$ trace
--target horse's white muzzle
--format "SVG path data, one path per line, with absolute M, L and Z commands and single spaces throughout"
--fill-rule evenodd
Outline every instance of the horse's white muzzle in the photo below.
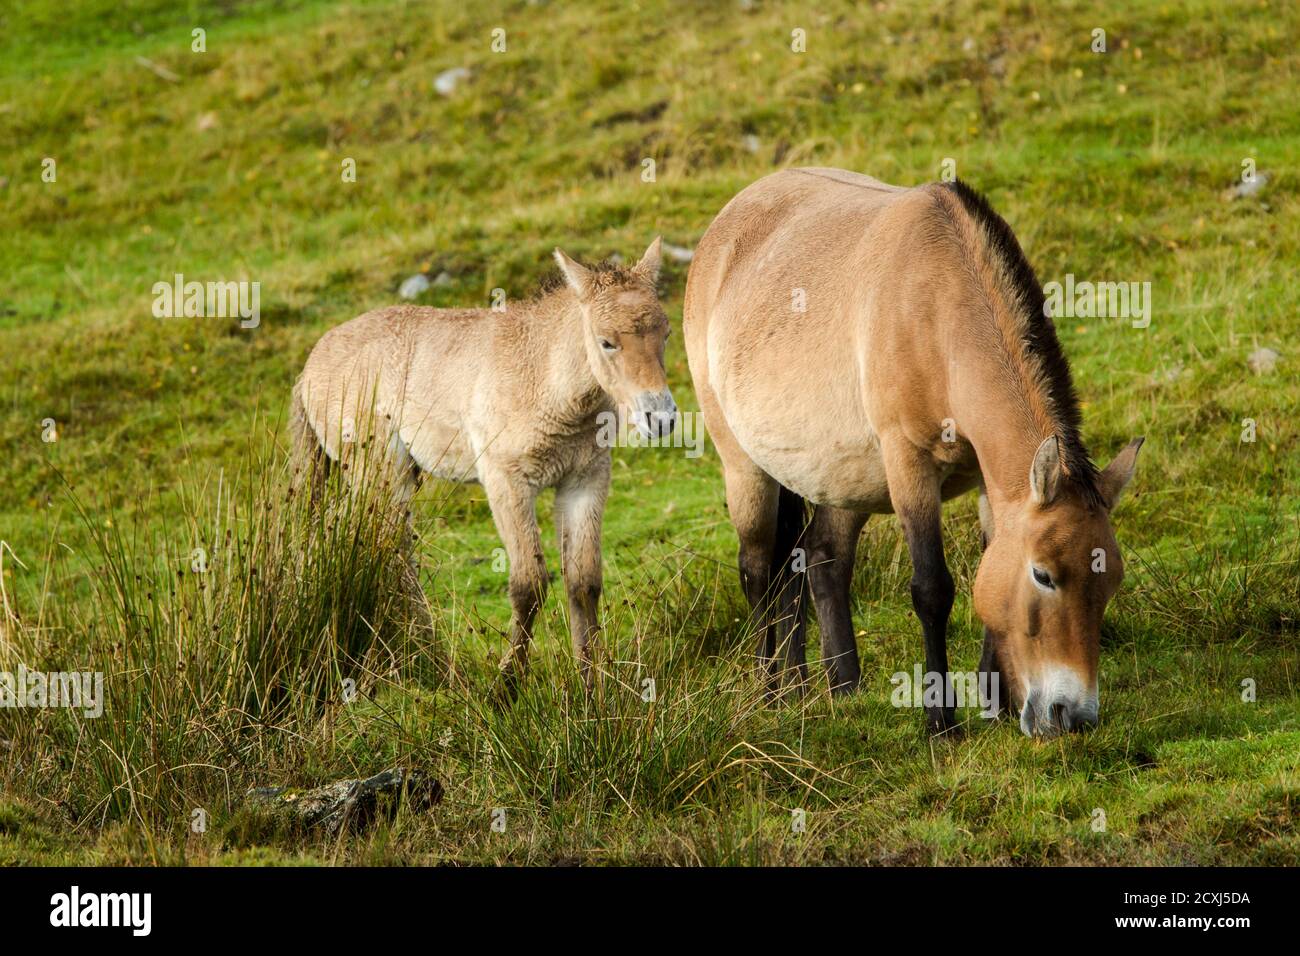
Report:
M 1061 733 L 1082 731 L 1097 725 L 1099 711 L 1098 694 L 1095 682 L 1088 688 L 1073 670 L 1063 667 L 1055 667 L 1047 670 L 1038 681 L 1031 684 L 1020 714 L 1020 729 L 1028 736 L 1051 737 Z

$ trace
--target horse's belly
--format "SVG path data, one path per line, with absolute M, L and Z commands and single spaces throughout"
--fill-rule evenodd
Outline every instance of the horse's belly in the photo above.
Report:
M 727 421 L 744 450 L 759 467 L 785 487 L 816 504 L 843 508 L 865 513 L 886 513 L 892 510 L 882 457 L 876 435 L 868 427 L 844 429 L 829 421 L 815 422 L 807 421 L 798 434 L 760 426 L 748 427 L 739 415 L 737 422 Z
M 456 482 L 477 482 L 477 456 L 463 430 L 454 426 L 435 422 L 424 421 L 417 425 L 404 423 L 401 429 L 402 438 L 412 458 L 422 471 L 434 477 Z

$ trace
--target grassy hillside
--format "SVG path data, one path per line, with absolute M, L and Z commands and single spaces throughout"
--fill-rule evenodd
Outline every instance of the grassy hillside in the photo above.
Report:
M 115 712 L 84 724 L 62 712 L 0 711 L 0 862 L 438 862 L 1298 862 L 1293 819 L 1300 796 L 1300 458 L 1298 116 L 1300 11 L 1291 3 L 857 3 L 528 3 L 80 0 L 75 16 L 57 4 L 17 0 L 0 11 L 0 540 L 0 666 L 104 670 Z M 1115 519 L 1129 574 L 1108 615 L 1101 669 L 1102 725 L 1095 733 L 1041 744 L 1003 722 L 952 742 L 927 739 L 920 713 L 891 707 L 889 677 L 922 659 L 896 521 L 874 518 L 863 538 L 854 606 L 865 684 L 854 700 L 762 708 L 748 676 L 746 626 L 716 454 L 620 448 L 605 531 L 607 636 L 621 688 L 590 709 L 575 692 L 561 599 L 547 601 L 525 698 L 504 715 L 483 700 L 509 614 L 490 515 L 479 489 L 427 488 L 419 506 L 426 588 L 461 681 L 440 687 L 418 663 L 430 648 L 394 642 L 390 663 L 323 654 L 303 664 L 303 683 L 324 693 L 264 722 L 197 670 L 207 650 L 253 635 L 273 660 L 287 645 L 234 608 L 257 587 L 238 555 L 290 560 L 256 536 L 293 509 L 258 515 L 278 493 L 288 389 L 315 339 L 332 324 L 395 299 L 405 277 L 448 274 L 421 302 L 487 306 L 493 288 L 526 297 L 549 270 L 554 245 L 585 259 L 637 255 L 654 235 L 689 248 L 735 191 L 786 165 L 842 165 L 906 186 L 939 178 L 948 159 L 1011 223 L 1042 279 L 1151 282 L 1151 326 L 1087 317 L 1057 323 L 1085 403 L 1085 439 L 1104 463 L 1134 434 L 1147 436 L 1137 478 Z M 248 786 L 315 783 L 399 764 L 425 766 L 448 784 L 442 807 L 341 841 L 251 830 L 238 807 Z M 260 281 L 262 322 L 153 317 L 151 287 L 173 277 Z M 949 637 L 953 667 L 975 668 L 981 637 L 967 594 L 979 553 L 973 500 L 950 505 L 946 528 L 959 594 Z M 213 569 L 211 591 L 151 589 L 229 530 L 246 548 Z M 354 569 L 341 563 L 296 596 L 326 603 L 354 586 Z M 670 377 L 681 408 L 696 409 L 679 335 L 669 340 Z M 323 689 L 355 668 L 370 675 L 360 699 L 346 704 Z M 669 260 L 662 289 L 678 323 L 686 265 Z M 1229 200 L 1247 159 L 1268 179 L 1254 195 Z M 455 66 L 471 74 L 445 97 L 433 80 Z M 296 636 L 340 638 L 338 616 Z M 182 611 L 216 625 L 205 634 L 181 628 Z M 213 818 L 206 834 L 189 832 L 195 807 Z M 644 675 L 658 681 L 653 707 L 638 696 Z M 1259 349 L 1278 353 L 1274 367 L 1251 368 Z M 495 807 L 508 809 L 505 833 L 489 827 Z

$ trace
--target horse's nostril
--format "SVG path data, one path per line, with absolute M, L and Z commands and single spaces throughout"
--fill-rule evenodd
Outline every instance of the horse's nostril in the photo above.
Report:
M 1064 703 L 1057 702 L 1052 704 L 1049 709 L 1049 723 L 1051 726 L 1067 730 L 1071 729 L 1070 727 L 1071 719 L 1067 708 Z

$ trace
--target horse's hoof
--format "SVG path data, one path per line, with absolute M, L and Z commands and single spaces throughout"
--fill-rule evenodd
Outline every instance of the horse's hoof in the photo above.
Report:
M 940 737 L 953 738 L 961 736 L 963 729 L 961 724 L 956 720 L 954 711 L 950 709 L 939 710 L 927 712 L 927 729 L 932 737 Z

